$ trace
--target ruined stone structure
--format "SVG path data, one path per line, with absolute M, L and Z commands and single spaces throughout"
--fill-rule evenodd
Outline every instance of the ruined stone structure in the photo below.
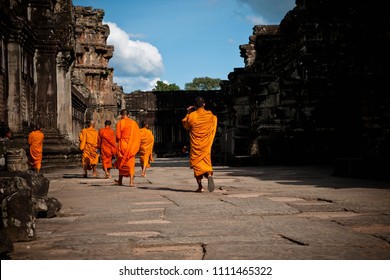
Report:
M 9 1 L 3 0 L 0 2 L 1 8 L 1 27 L 0 31 L 1 43 L 0 97 L 1 101 L 0 110 L 0 121 L 7 122 L 15 134 L 21 133 L 32 124 L 41 124 L 46 130 L 50 130 L 66 137 L 70 134 L 68 122 L 71 116 L 70 99 L 70 75 L 73 58 L 73 49 L 74 43 L 72 13 L 72 1 Z M 57 114 L 60 110 L 63 114 Z
M 115 118 L 120 110 L 122 103 L 118 101 L 123 93 L 122 88 L 113 82 L 113 76 L 114 70 L 108 64 L 113 55 L 114 49 L 113 45 L 107 45 L 107 40 L 110 31 L 108 25 L 104 25 L 102 22 L 104 15 L 104 11 L 99 9 L 92 9 L 92 7 L 78 7 L 74 7 L 76 25 L 75 34 L 76 40 L 75 55 L 76 59 L 73 71 L 72 81 L 73 91 L 81 93 L 85 98 L 89 98 L 88 107 L 86 114 L 86 119 L 94 119 L 97 123 L 98 128 L 104 126 L 104 121 L 108 119 L 115 123 Z
M 188 132 L 182 127 L 182 120 L 185 116 L 187 112 L 186 108 L 194 103 L 195 97 L 200 96 L 205 97 L 206 109 L 216 114 L 218 118 L 219 131 L 222 129 L 224 121 L 225 111 L 224 99 L 219 91 L 174 91 L 170 92 L 162 91 L 151 91 L 149 92 L 138 92 L 125 95 L 125 100 L 126 108 L 130 113 L 131 117 L 139 123 L 144 120 L 148 121 L 150 127 L 155 137 L 155 146 L 154 150 L 158 156 L 164 157 L 175 156 L 179 156 L 184 145 L 189 146 L 189 141 Z M 217 132 L 213 150 L 215 154 L 219 154 L 220 146 L 220 134 Z
M 14 146 L 27 148 L 26 138 L 32 125 L 38 124 L 42 126 L 45 135 L 44 162 L 74 162 L 78 156 L 78 136 L 86 121 L 93 118 L 97 120 L 98 126 L 106 119 L 114 120 L 122 103 L 117 101 L 123 93 L 121 87 L 113 83 L 113 69 L 107 65 L 113 54 L 113 46 L 108 46 L 106 42 L 109 32 L 108 26 L 101 23 L 105 12 L 101 10 L 94 10 L 90 7 L 74 7 L 71 0 L 51 0 L 35 1 L 0 0 L 0 7 L 0 101 L 0 122 L 5 123 L 11 128 L 15 137 Z
M 248 44 L 240 46 L 241 54 L 245 61 L 245 67 L 235 69 L 222 84 L 222 89 L 230 105 L 226 132 L 232 137 L 232 154 L 250 156 L 258 162 L 287 162 L 292 163 L 307 162 L 335 162 L 336 171 L 340 174 L 355 175 L 365 174 L 379 176 L 389 167 L 387 159 L 390 155 L 390 97 L 384 90 L 386 86 L 385 82 L 390 72 L 389 47 L 390 41 L 389 18 L 385 13 L 386 9 L 381 2 L 374 1 L 297 0 L 295 8 L 286 14 L 279 26 L 256 26 Z

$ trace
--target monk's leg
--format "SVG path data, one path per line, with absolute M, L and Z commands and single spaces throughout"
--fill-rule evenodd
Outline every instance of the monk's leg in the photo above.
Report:
M 84 174 L 83 175 L 84 178 L 87 178 L 87 165 L 83 165 Z
M 105 173 L 105 177 L 106 179 L 110 177 L 109 174 L 110 176 L 109 172 L 109 169 L 107 168 L 105 164 L 103 164 L 103 169 Z
M 195 176 L 196 182 L 197 180 L 198 188 L 196 191 L 197 192 L 203 192 L 204 190 L 202 185 L 202 181 L 203 175 L 199 175 L 201 176 Z
M 122 184 L 123 178 L 124 176 L 119 174 L 119 176 L 118 180 L 115 180 L 115 183 L 120 186 L 123 184 L 123 182 Z
M 93 172 L 93 177 L 97 177 L 98 175 L 96 168 L 96 165 L 94 165 L 92 166 Z
M 130 187 L 134 187 L 135 186 L 134 181 L 134 175 L 131 175 L 130 178 Z
M 132 157 L 129 161 L 129 167 L 130 183 L 130 187 L 134 187 L 135 186 L 134 183 L 135 166 L 135 157 Z
M 140 174 L 144 177 L 146 177 L 146 171 L 147 167 L 146 164 L 143 164 L 142 170 L 142 174 Z

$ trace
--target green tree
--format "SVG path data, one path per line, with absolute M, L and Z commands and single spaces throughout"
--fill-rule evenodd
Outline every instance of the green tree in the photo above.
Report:
M 180 89 L 180 87 L 174 83 L 172 84 L 168 84 L 161 81 L 157 81 L 155 87 L 151 90 L 156 91 L 179 91 Z
M 188 83 L 185 84 L 185 90 L 219 90 L 220 88 L 220 83 L 221 79 L 217 78 L 203 77 L 197 77 L 199 78 L 194 78 L 192 82 Z

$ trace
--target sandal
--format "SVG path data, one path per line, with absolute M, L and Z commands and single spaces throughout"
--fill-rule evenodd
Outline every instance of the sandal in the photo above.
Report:
M 209 192 L 213 192 L 215 188 L 215 186 L 213 176 L 209 175 L 207 179 L 208 179 L 208 188 Z

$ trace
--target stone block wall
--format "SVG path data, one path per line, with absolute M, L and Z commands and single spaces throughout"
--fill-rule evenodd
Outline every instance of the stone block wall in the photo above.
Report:
M 298 0 L 294 9 L 288 12 L 278 27 L 272 26 L 256 26 L 248 44 L 240 47 L 246 66 L 234 70 L 222 84 L 222 89 L 231 104 L 229 119 L 233 120 L 233 139 L 237 142 L 233 154 L 253 156 L 260 162 L 319 163 L 330 163 L 345 159 L 365 162 L 366 167 L 376 166 L 367 170 L 367 174 L 387 164 L 385 158 L 389 156 L 390 107 L 388 94 L 384 92 L 386 78 L 389 73 L 389 18 L 385 14 L 386 8 L 380 2 L 354 1 L 316 0 L 310 1 Z M 249 144 L 246 150 L 242 150 L 242 141 Z

